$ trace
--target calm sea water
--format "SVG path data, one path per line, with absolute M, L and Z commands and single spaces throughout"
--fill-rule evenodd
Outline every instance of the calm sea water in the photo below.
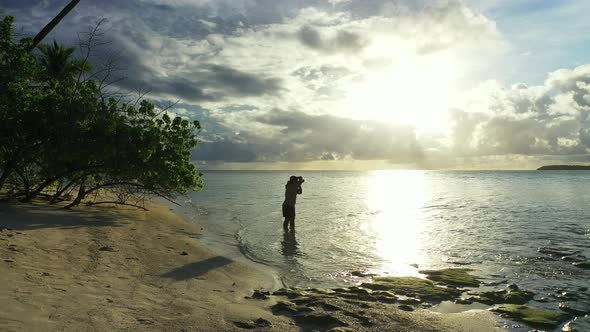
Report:
M 205 172 L 205 189 L 190 195 L 180 211 L 188 220 L 193 220 L 205 228 L 204 241 L 230 256 L 234 250 L 277 271 L 286 285 L 315 287 L 349 285 L 364 280 L 357 272 L 384 275 L 418 275 L 418 268 L 470 267 L 489 280 L 512 282 L 558 302 L 559 298 L 552 298 L 565 291 L 574 293 L 586 300 L 590 299 L 587 288 L 590 278 L 590 271 L 575 267 L 570 260 L 590 260 L 590 172 L 578 171 L 468 171 L 377 171 L 364 172 Z M 282 228 L 281 204 L 284 197 L 284 186 L 291 174 L 304 176 L 303 194 L 297 199 L 296 233 L 285 233 Z

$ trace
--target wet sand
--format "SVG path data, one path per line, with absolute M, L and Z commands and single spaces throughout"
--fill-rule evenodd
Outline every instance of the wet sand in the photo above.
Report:
M 245 299 L 257 289 L 273 290 L 279 286 L 273 276 L 255 268 L 215 254 L 199 243 L 201 228 L 186 222 L 166 208 L 154 203 L 145 211 L 124 207 L 84 207 L 71 211 L 42 203 L 28 204 L 0 203 L 0 331 L 106 331 L 129 330 L 154 331 L 244 331 L 243 327 L 266 331 L 326 330 L 334 326 L 313 326 L 284 315 L 275 315 L 270 308 L 282 299 L 273 297 L 267 300 Z M 423 310 L 408 312 L 391 307 L 383 307 L 387 312 L 388 325 L 397 330 L 478 331 L 496 331 L 493 314 L 483 311 L 452 314 L 441 314 Z M 349 326 L 339 331 L 374 330 L 369 326 L 357 326 L 351 321 Z

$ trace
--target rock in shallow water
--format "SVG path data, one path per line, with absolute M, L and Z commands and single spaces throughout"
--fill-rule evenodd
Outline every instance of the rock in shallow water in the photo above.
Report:
M 479 292 L 469 293 L 476 296 L 470 298 L 472 301 L 490 305 L 501 304 L 524 304 L 533 299 L 534 293 L 524 290 L 514 290 L 510 291 L 502 290 L 496 291 Z
M 551 310 L 547 310 L 535 307 L 524 305 L 507 304 L 495 307 L 491 311 L 501 314 L 503 316 L 511 318 L 528 324 L 533 327 L 550 328 L 554 328 L 572 316 L 562 312 Z
M 398 306 L 399 309 L 405 311 L 414 311 L 414 308 L 408 305 L 403 304 Z
M 420 270 L 419 272 L 426 275 L 428 279 L 447 285 L 457 287 L 478 287 L 481 283 L 478 278 L 467 273 L 474 270 L 470 269 L 443 269 L 441 270 Z
M 565 324 L 562 330 L 564 332 L 585 332 L 590 331 L 590 319 L 589 315 L 584 317 L 578 317 L 571 321 Z
M 441 287 L 436 285 L 431 281 L 413 277 L 377 277 L 373 282 L 361 284 L 361 287 L 374 290 L 388 291 L 395 294 L 419 298 L 423 300 L 436 301 L 452 300 L 460 295 L 461 291 L 454 288 Z

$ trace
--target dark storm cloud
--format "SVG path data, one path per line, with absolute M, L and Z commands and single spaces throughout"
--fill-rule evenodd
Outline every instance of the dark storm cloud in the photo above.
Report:
M 304 45 L 312 49 L 328 53 L 343 52 L 353 53 L 362 50 L 367 43 L 360 35 L 352 32 L 341 30 L 336 32 L 336 34 L 332 36 L 324 36 L 314 27 L 306 25 L 299 30 L 296 35 L 299 41 Z
M 222 141 L 208 142 L 203 142 L 199 144 L 197 149 L 193 153 L 193 159 L 201 161 L 212 161 L 235 162 L 253 162 L 257 160 L 256 147 L 252 145 L 229 141 L 221 140 Z
M 162 94 L 193 102 L 214 101 L 222 100 L 226 97 L 276 95 L 283 89 L 280 79 L 246 72 L 226 65 L 207 63 L 207 57 L 191 59 L 194 63 L 181 71 L 173 69 L 186 64 L 177 61 L 183 56 L 174 44 L 153 45 L 153 41 L 162 41 L 155 33 L 177 40 L 188 38 L 199 41 L 213 33 L 224 35 L 231 34 L 242 28 L 247 20 L 236 12 L 229 16 L 214 16 L 224 4 L 218 3 L 196 7 L 186 2 L 174 2 L 166 3 L 135 0 L 120 1 L 107 0 L 103 1 L 82 1 L 45 40 L 57 39 L 68 45 L 76 45 L 81 32 L 89 31 L 102 16 L 108 18 L 102 27 L 103 38 L 112 41 L 105 47 L 94 49 L 96 66 L 115 58 L 118 69 L 122 69 L 119 74 L 126 79 L 117 82 L 116 86 L 127 90 L 146 89 L 155 97 Z M 33 35 L 68 3 L 65 1 L 16 1 L 12 0 L 7 3 L 7 14 L 17 15 L 17 23 L 28 35 Z M 169 53 L 166 58 L 159 57 L 164 51 Z M 226 14 L 233 11 L 226 7 Z M 169 68 L 173 70 L 166 70 L 165 75 L 161 70 Z
M 201 143 L 205 148 L 195 156 L 195 159 L 233 161 L 294 161 L 329 160 L 348 158 L 363 160 L 389 160 L 394 163 L 423 163 L 423 150 L 416 138 L 412 127 L 383 124 L 376 122 L 356 120 L 326 115 L 311 115 L 296 111 L 285 111 L 276 109 L 265 113 L 255 112 L 239 118 L 239 122 L 266 125 L 278 130 L 278 133 L 269 136 L 268 132 L 276 132 L 276 130 L 260 132 L 253 131 L 234 133 L 229 129 L 234 126 L 230 123 L 225 123 L 227 129 L 223 138 L 216 141 Z
M 222 65 L 206 65 L 205 67 L 208 71 L 203 78 L 203 81 L 219 88 L 229 88 L 239 95 L 256 95 L 273 94 L 277 93 L 282 89 L 280 80 L 276 78 L 267 78 L 259 77 L 255 75 L 247 73 Z

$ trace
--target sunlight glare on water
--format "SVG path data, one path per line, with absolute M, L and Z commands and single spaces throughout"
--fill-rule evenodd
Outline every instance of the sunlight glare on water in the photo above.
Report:
M 423 171 L 376 171 L 370 173 L 367 183 L 367 205 L 371 211 L 375 211 L 375 218 L 367 222 L 368 226 L 365 231 L 373 233 L 376 239 L 375 250 L 376 255 L 383 258 L 384 262 L 379 271 L 397 275 L 414 275 L 418 272 L 410 265 L 422 262 L 421 253 L 422 247 L 420 229 L 422 222 L 421 210 L 425 201 L 426 181 Z
M 190 195 L 191 201 L 179 213 L 205 228 L 201 241 L 233 259 L 247 258 L 277 270 L 285 285 L 303 287 L 332 287 L 358 284 L 367 280 L 366 274 L 406 276 L 419 275 L 419 269 L 437 269 L 451 267 L 467 267 L 475 270 L 476 274 L 495 282 L 499 280 L 518 283 L 518 287 L 539 293 L 571 291 L 579 293 L 578 288 L 586 287 L 590 272 L 560 258 L 565 256 L 587 260 L 590 255 L 587 232 L 590 227 L 590 190 L 590 172 L 568 172 L 426 171 L 326 172 L 210 172 L 206 174 L 206 188 Z M 305 176 L 304 192 L 297 200 L 296 233 L 285 233 L 282 228 L 281 204 L 284 198 L 285 183 L 292 174 Z M 557 252 L 560 256 L 553 257 L 546 252 Z

